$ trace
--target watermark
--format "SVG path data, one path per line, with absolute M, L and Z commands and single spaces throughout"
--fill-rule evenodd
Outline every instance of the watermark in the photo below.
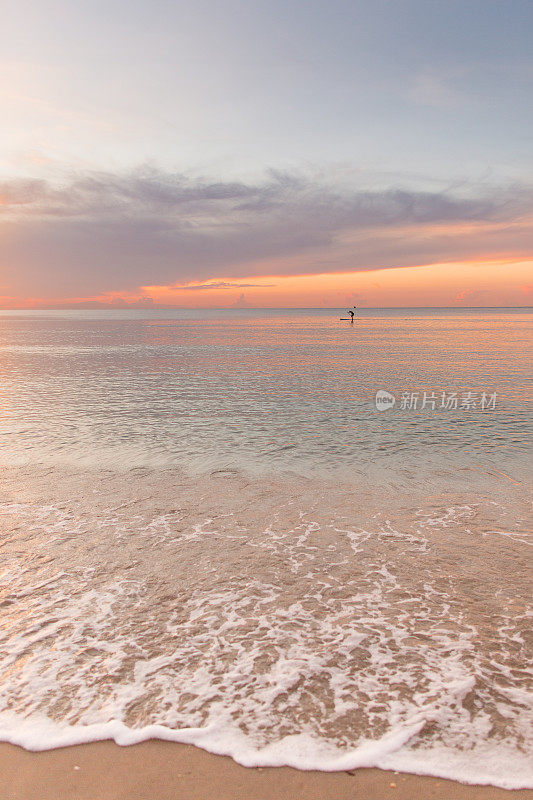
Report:
M 386 390 L 380 388 L 375 395 L 375 405 L 377 410 L 382 411 L 391 410 L 396 404 L 400 410 L 429 410 L 436 411 L 440 410 L 481 411 L 496 409 L 497 392 L 478 392 L 468 391 L 464 392 L 452 391 L 403 391 L 398 397 Z
M 395 396 L 389 392 L 385 390 L 379 390 L 376 394 L 375 398 L 375 402 L 376 408 L 380 411 L 388 410 L 394 407 L 396 400 Z

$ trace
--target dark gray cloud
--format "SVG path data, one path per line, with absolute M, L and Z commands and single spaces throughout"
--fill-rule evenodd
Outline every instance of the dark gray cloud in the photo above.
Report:
M 209 283 L 193 284 L 177 284 L 172 287 L 181 291 L 194 291 L 220 289 L 243 288 L 255 288 L 259 287 L 263 288 L 268 287 L 272 288 L 276 284 L 271 284 L 259 283 L 261 284 L 221 281 L 210 281 Z
M 0 255 L 3 267 L 1 295 L 61 297 L 89 296 L 106 291 L 127 291 L 142 285 L 180 283 L 271 274 L 274 261 L 276 274 L 294 274 L 294 257 L 304 258 L 305 264 L 299 271 L 313 272 L 369 270 L 488 255 L 531 254 L 533 238 L 524 220 L 533 209 L 533 194 L 529 186 L 428 192 L 396 188 L 374 191 L 340 188 L 332 181 L 273 170 L 264 181 L 253 184 L 216 181 L 144 168 L 125 174 L 97 172 L 72 176 L 60 186 L 42 181 L 7 181 L 0 185 Z

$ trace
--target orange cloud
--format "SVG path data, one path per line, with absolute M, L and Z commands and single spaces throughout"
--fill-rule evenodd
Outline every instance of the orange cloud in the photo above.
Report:
M 205 308 L 228 307 L 339 307 L 356 305 L 360 307 L 415 306 L 452 306 L 457 304 L 476 306 L 505 306 L 524 305 L 524 290 L 532 287 L 527 282 L 533 266 L 533 260 L 494 259 L 440 263 L 381 270 L 379 283 L 375 281 L 373 271 L 361 271 L 312 274 L 255 276 L 237 281 L 230 278 L 188 284 L 146 285 L 133 292 L 108 292 L 95 296 L 45 301 L 34 298 L 27 301 L 24 307 L 130 307 L 137 308 L 162 307 Z
M 533 188 L 528 185 L 508 187 L 479 187 L 468 194 L 446 190 L 431 192 L 393 188 L 364 190 L 313 174 L 271 173 L 252 183 L 231 182 L 171 174 L 147 166 L 126 173 L 83 172 L 65 176 L 64 182 L 18 179 L 0 182 L 0 194 L 8 203 L 2 207 L 0 235 L 6 267 L 2 279 L 5 294 L 15 294 L 26 304 L 29 286 L 38 297 L 65 302 L 77 295 L 105 304 L 122 295 L 125 303 L 138 303 L 142 295 L 170 305 L 229 305 L 245 290 L 247 303 L 276 305 L 315 304 L 327 294 L 343 304 L 352 291 L 359 295 L 362 280 L 369 302 L 392 293 L 394 302 L 401 302 L 402 286 L 393 287 L 394 275 L 382 280 L 383 272 L 418 267 L 425 272 L 412 282 L 405 276 L 404 283 L 428 294 L 439 282 L 437 277 L 429 277 L 438 261 L 443 278 L 441 295 L 432 299 L 451 304 L 462 290 L 486 289 L 481 283 L 465 285 L 461 279 L 453 287 L 444 285 L 454 263 L 521 261 L 531 257 Z M 380 270 L 381 289 L 354 275 Z M 322 296 L 312 286 L 322 286 Z M 313 274 L 313 285 L 304 281 Z
M 474 289 L 466 289 L 457 293 L 456 297 L 454 299 L 455 303 L 468 305 L 473 303 L 481 299 L 484 294 L 484 290 Z

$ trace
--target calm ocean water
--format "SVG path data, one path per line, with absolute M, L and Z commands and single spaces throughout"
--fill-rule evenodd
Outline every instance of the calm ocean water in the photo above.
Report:
M 34 749 L 110 736 L 124 743 L 154 736 L 192 742 L 248 764 L 281 764 L 328 769 L 373 765 L 513 787 L 533 784 L 527 760 L 532 718 L 527 652 L 530 455 L 529 436 L 531 309 L 361 309 L 353 325 L 339 320 L 345 310 L 252 310 L 224 311 L 0 311 L 0 420 L 2 479 L 0 501 L 0 610 L 6 623 L 0 630 L 0 737 Z M 381 389 L 393 395 L 395 406 L 378 411 L 374 398 Z
M 0 317 L 2 371 L 0 431 L 4 463 L 85 464 L 89 466 L 178 466 L 195 473 L 228 466 L 261 474 L 289 470 L 303 475 L 334 476 L 353 481 L 392 479 L 406 485 L 414 478 L 463 477 L 475 470 L 522 471 L 527 465 L 528 382 L 531 364 L 531 314 L 526 310 L 361 310 L 353 326 L 339 321 L 342 310 L 307 311 L 93 312 L 4 312 Z M 377 413 L 373 399 L 380 388 L 396 394 L 397 405 L 391 412 Z M 442 394 L 458 393 L 458 409 L 442 409 Z M 494 410 L 481 410 L 482 393 L 497 393 Z M 415 395 L 406 409 L 400 409 L 403 392 Z M 462 405 L 466 392 L 473 393 L 473 407 Z

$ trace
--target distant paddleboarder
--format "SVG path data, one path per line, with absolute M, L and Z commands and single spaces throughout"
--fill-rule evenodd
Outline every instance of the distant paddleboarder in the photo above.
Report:
M 351 316 L 348 318 L 340 318 L 341 321 L 348 321 L 349 318 L 350 320 L 353 325 L 354 317 L 354 311 L 350 310 L 347 311 L 347 313 Z M 355 309 L 358 308 L 354 306 L 353 308 Z

